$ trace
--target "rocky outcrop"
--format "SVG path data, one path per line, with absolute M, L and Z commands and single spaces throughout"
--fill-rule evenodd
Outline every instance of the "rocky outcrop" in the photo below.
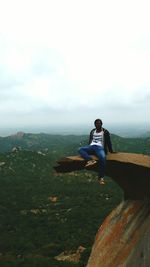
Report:
M 116 209 L 113 210 L 100 227 L 96 236 L 90 257 L 88 261 L 87 267 L 150 267 L 150 156 L 146 156 L 141 154 L 123 153 L 116 153 L 114 154 L 109 154 L 107 158 L 106 175 L 110 176 L 114 181 L 118 183 L 123 190 L 125 198 Z M 56 171 L 67 172 L 67 171 L 80 170 L 85 168 L 85 162 L 80 156 L 76 156 L 74 157 L 67 157 L 62 159 L 58 162 L 58 166 L 55 167 Z M 97 163 L 87 168 L 96 172 L 98 168 L 98 163 Z
M 138 201 L 126 200 L 121 203 L 117 208 L 113 210 L 100 227 L 96 236 L 95 240 L 90 257 L 88 262 L 87 267 L 149 267 L 150 265 L 150 201 Z
M 107 155 L 106 171 L 106 175 L 110 177 L 116 182 L 117 182 L 124 192 L 125 199 L 144 199 L 146 195 L 150 197 L 150 157 L 142 154 L 124 153 L 113 153 Z M 66 157 L 58 161 L 58 166 L 54 167 L 57 172 L 66 172 L 76 170 L 80 170 L 85 168 L 85 161 L 79 156 L 73 156 L 71 157 Z M 98 169 L 98 162 L 91 166 L 86 168 L 90 170 L 97 171 Z M 93 156 L 93 158 L 97 160 L 97 158 Z
M 63 261 L 77 263 L 81 260 L 80 259 L 81 255 L 86 248 L 82 246 L 79 246 L 77 250 L 77 251 L 74 252 L 70 251 L 63 252 L 54 258 L 57 260 L 59 261 Z

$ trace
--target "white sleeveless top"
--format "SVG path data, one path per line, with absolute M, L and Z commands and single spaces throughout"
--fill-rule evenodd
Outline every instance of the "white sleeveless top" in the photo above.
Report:
M 96 145 L 104 147 L 104 133 L 103 129 L 102 131 L 97 133 L 96 130 L 95 130 L 93 134 L 93 138 L 91 144 L 89 145 Z

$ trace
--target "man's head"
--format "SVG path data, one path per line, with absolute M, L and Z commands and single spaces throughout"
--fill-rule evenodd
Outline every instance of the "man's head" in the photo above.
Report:
M 94 122 L 94 124 L 96 128 L 97 129 L 101 129 L 102 125 L 103 124 L 101 119 L 96 119 Z

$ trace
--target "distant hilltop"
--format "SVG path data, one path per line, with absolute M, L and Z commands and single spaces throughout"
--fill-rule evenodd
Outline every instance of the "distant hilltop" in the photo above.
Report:
M 16 138 L 21 138 L 26 134 L 24 132 L 20 131 L 15 134 L 9 136 L 11 137 Z
M 26 133 L 22 131 L 18 131 L 17 133 L 6 137 L 0 137 L 0 153 L 10 152 L 15 147 L 19 147 L 22 149 L 33 150 L 48 149 L 51 151 L 55 151 L 56 147 L 61 151 L 64 149 L 67 153 L 76 154 L 78 149 L 81 145 L 86 145 L 88 142 L 89 136 L 87 135 L 63 135 L 40 133 L 36 134 L 32 133 Z M 120 151 L 136 153 L 140 153 L 150 155 L 150 139 L 149 137 L 143 138 L 125 138 L 112 134 L 111 133 L 111 137 L 114 150 L 115 151 L 119 152 Z

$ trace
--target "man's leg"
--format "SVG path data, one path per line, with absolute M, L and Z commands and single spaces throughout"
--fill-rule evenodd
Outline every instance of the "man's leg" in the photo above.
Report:
M 85 146 L 80 148 L 79 149 L 78 151 L 82 158 L 83 158 L 87 161 L 91 160 L 93 158 L 88 154 L 90 154 L 94 151 L 93 150 L 92 146 L 88 145 L 89 146 Z
M 99 178 L 103 178 L 105 175 L 105 170 L 106 160 L 106 156 L 105 152 L 103 148 L 98 146 L 94 146 L 95 153 L 96 155 L 99 159 L 99 171 L 98 175 L 99 173 Z

